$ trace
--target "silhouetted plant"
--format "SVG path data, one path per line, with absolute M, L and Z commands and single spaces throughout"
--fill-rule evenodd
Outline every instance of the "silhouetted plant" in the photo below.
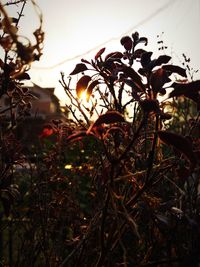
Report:
M 21 43 L 16 28 L 23 11 L 26 1 L 15 1 L 14 4 L 22 2 L 22 8 L 18 19 L 9 18 L 1 4 L 0 8 L 3 15 L 2 24 L 1 46 L 5 49 L 5 60 L 1 60 L 1 100 L 6 96 L 9 106 L 0 111 L 2 124 L 0 133 L 1 165 L 0 193 L 2 205 L 1 209 L 2 215 L 1 228 L 4 232 L 5 246 L 9 248 L 9 253 L 4 248 L 1 258 L 5 266 L 83 266 L 87 267 L 116 266 L 198 266 L 200 260 L 199 235 L 200 204 L 199 199 L 199 100 L 200 80 L 194 81 L 187 77 L 188 67 L 181 67 L 170 64 L 171 57 L 164 55 L 154 58 L 152 52 L 143 49 L 149 40 L 136 32 L 129 36 L 125 36 L 120 40 L 123 50 L 106 54 L 106 48 L 101 48 L 92 60 L 83 59 L 75 67 L 67 80 L 62 72 L 60 81 L 69 99 L 68 109 L 71 116 L 65 120 L 55 120 L 44 126 L 44 130 L 38 137 L 38 146 L 32 146 L 32 154 L 29 159 L 23 152 L 26 148 L 22 141 L 16 138 L 15 129 L 31 108 L 31 96 L 28 90 L 22 87 L 22 80 L 30 78 L 26 72 L 32 61 L 39 59 L 44 36 L 41 27 L 35 32 L 36 45 Z M 74 75 L 78 75 L 78 81 L 73 87 Z M 3 120 L 3 115 L 7 115 L 7 120 Z
M 71 261 L 73 266 L 144 266 L 157 266 L 163 264 L 170 266 L 185 266 L 194 258 L 192 265 L 197 267 L 199 250 L 197 238 L 193 233 L 197 231 L 199 216 L 198 170 L 199 138 L 192 133 L 199 128 L 199 115 L 198 117 L 200 81 L 187 81 L 186 69 L 169 63 L 171 57 L 164 55 L 152 59 L 153 53 L 137 47 L 142 43 L 147 44 L 147 38 L 141 36 L 136 32 L 130 36 L 126 36 L 121 39 L 121 43 L 124 48 L 124 52 L 115 51 L 104 56 L 106 48 L 102 48 L 91 61 L 83 59 L 69 75 L 80 75 L 75 89 L 70 87 L 72 77 L 66 82 L 63 73 L 61 82 L 71 103 L 68 107 L 75 119 L 78 127 L 66 140 L 70 143 L 82 142 L 86 138 L 94 138 L 102 149 L 93 165 L 96 172 L 92 181 L 94 209 L 85 231 L 74 249 L 63 262 L 60 266 L 67 266 Z M 183 106 L 186 101 L 193 112 L 184 117 L 176 118 L 177 111 L 171 111 L 176 108 L 175 99 L 182 98 Z M 82 92 L 86 93 L 87 103 L 82 100 Z M 173 77 L 174 73 L 180 77 L 179 82 Z M 93 122 L 89 119 L 93 116 L 98 118 Z M 141 66 L 137 69 L 133 67 L 135 63 Z M 191 101 L 195 102 L 197 106 L 195 111 L 195 105 Z M 175 117 L 176 124 L 172 124 Z

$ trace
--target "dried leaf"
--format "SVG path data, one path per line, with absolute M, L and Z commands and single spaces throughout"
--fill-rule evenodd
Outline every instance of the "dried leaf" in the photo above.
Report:
M 89 82 L 90 82 L 91 78 L 90 76 L 86 75 L 85 75 L 81 77 L 78 81 L 76 85 L 76 93 L 78 97 L 80 97 L 82 92 L 86 90 L 87 87 Z
M 104 47 L 105 48 L 100 49 L 95 56 L 95 60 L 97 60 L 104 52 L 106 48 Z
M 97 120 L 90 126 L 87 132 L 88 133 L 90 133 L 94 127 L 96 127 L 104 123 L 107 124 L 119 122 L 123 122 L 125 121 L 124 118 L 119 112 L 115 111 L 108 111 L 104 114 L 99 116 Z
M 186 156 L 189 161 L 194 164 L 196 163 L 196 158 L 194 153 L 192 149 L 192 145 L 190 141 L 186 138 L 181 135 L 165 131 L 158 131 L 158 135 L 162 142 L 167 143 L 165 144 L 170 145 L 172 146 Z
M 70 74 L 70 75 L 74 75 L 82 72 L 89 69 L 87 67 L 84 63 L 80 63 L 78 64 L 77 64 L 75 68 Z
M 187 77 L 186 70 L 178 66 L 174 65 L 165 65 L 161 67 L 163 68 L 163 69 L 172 73 L 176 73 L 182 76 L 183 77 Z

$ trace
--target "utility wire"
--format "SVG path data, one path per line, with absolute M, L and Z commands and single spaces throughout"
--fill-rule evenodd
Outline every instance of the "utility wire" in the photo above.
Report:
M 71 61 L 75 60 L 88 54 L 109 43 L 113 41 L 119 40 L 122 36 L 129 34 L 129 33 L 134 31 L 137 28 L 143 25 L 149 21 L 160 13 L 167 9 L 170 6 L 176 2 L 178 0 L 171 0 L 166 3 L 166 4 L 159 8 L 154 12 L 144 19 L 135 25 L 119 36 L 115 37 L 113 37 L 102 43 L 92 48 L 81 54 L 71 57 L 69 57 L 53 65 L 48 67 L 34 67 L 33 65 L 32 69 L 45 70 L 51 70 L 64 64 Z

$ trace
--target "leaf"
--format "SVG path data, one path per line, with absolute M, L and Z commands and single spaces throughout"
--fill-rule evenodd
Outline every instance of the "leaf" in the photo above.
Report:
M 168 75 L 166 71 L 162 68 L 160 68 L 158 69 L 152 73 L 151 77 L 150 78 L 150 83 L 152 87 L 152 90 L 155 92 L 159 92 L 162 88 L 164 84 L 171 81 L 168 77 Z
M 87 90 L 87 101 L 89 101 L 89 99 L 93 91 L 93 90 L 95 87 L 96 86 L 99 84 L 99 80 L 94 80 L 96 81 L 91 82 L 88 87 Z
M 87 60 L 83 58 L 82 57 L 81 62 L 88 64 L 89 64 L 91 63 Z
M 161 67 L 163 68 L 163 69 L 172 73 L 176 73 L 182 76 L 183 77 L 187 77 L 186 70 L 178 66 L 174 65 L 165 65 Z
M 135 49 L 134 56 L 135 60 L 137 58 L 141 58 L 142 54 L 147 52 L 143 49 L 137 49 L 136 51 Z
M 144 43 L 145 47 L 148 43 L 148 39 L 145 37 L 140 37 L 139 40 L 138 39 L 135 45 L 139 44 L 140 43 Z
M 142 53 L 141 59 L 141 63 L 142 67 L 147 68 L 147 67 L 150 63 L 151 61 L 151 57 L 153 53 L 151 52 L 144 52 L 146 53 Z
M 169 95 L 169 97 L 177 97 L 182 95 L 186 95 L 184 96 L 188 97 L 193 94 L 198 92 L 199 90 L 200 92 L 200 80 L 196 80 L 198 81 L 194 81 L 189 83 L 182 84 L 184 83 L 176 83 L 176 82 L 171 85 L 174 89 Z
M 133 33 L 132 35 L 133 41 L 134 39 L 134 44 L 136 44 L 139 39 L 139 33 L 137 31 Z
M 28 73 L 22 73 L 18 75 L 17 75 L 16 79 L 19 80 L 30 80 L 31 79 Z
M 132 68 L 127 66 L 123 66 L 123 68 L 124 74 L 125 74 L 133 80 L 133 82 L 135 82 L 136 83 L 138 88 L 139 88 L 141 92 L 145 92 L 145 87 L 141 80 L 141 78 L 137 72 Z
M 82 72 L 89 69 L 87 67 L 84 63 L 80 63 L 78 64 L 77 64 L 75 68 L 70 74 L 70 75 L 74 75 Z
M 76 93 L 78 97 L 80 97 L 82 92 L 86 90 L 87 87 L 89 82 L 90 82 L 91 78 L 90 76 L 86 75 L 85 75 L 81 77 L 78 81 L 76 85 Z
M 124 47 L 126 50 L 131 50 L 133 45 L 133 41 L 132 41 L 131 37 L 127 36 L 125 36 L 121 38 L 120 42 Z
M 168 63 L 171 58 L 171 57 L 166 55 L 162 55 L 160 56 L 156 59 L 155 66 L 153 67 Z
M 123 55 L 121 52 L 115 51 L 117 52 L 112 52 L 106 55 L 105 57 L 105 61 L 109 59 L 109 60 L 112 59 L 120 59 L 124 56 Z
M 100 49 L 95 56 L 95 60 L 97 60 L 104 52 L 106 48 L 104 47 L 105 48 Z
M 172 146 L 186 156 L 189 161 L 194 164 L 196 163 L 196 158 L 194 153 L 192 149 L 192 143 L 186 138 L 181 135 L 165 131 L 158 131 L 158 135 L 162 142 L 167 143 L 165 144 L 170 145 Z
M 87 132 L 89 134 L 92 130 L 93 128 L 98 126 L 104 123 L 107 124 L 119 122 L 123 122 L 125 121 L 124 118 L 119 112 L 115 111 L 108 111 L 104 114 L 99 116 L 97 120 L 90 126 Z

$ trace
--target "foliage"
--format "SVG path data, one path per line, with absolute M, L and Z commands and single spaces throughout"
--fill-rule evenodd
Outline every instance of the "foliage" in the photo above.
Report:
M 37 145 L 33 143 L 31 153 L 27 154 L 25 144 L 16 134 L 16 129 L 31 107 L 31 95 L 22 85 L 22 80 L 28 78 L 26 71 L 31 62 L 41 56 L 41 46 L 43 42 L 43 35 L 41 27 L 36 31 L 36 44 L 24 44 L 19 41 L 16 27 L 23 11 L 23 5 L 18 19 L 9 18 L 2 5 L 0 6 L 4 19 L 2 26 L 1 45 L 5 51 L 5 59 L 1 64 L 1 99 L 6 96 L 9 100 L 9 107 L 1 111 L 1 181 L 0 185 L 1 209 L 1 228 L 4 234 L 4 246 L 2 250 L 1 261 L 4 266 L 84 266 L 88 267 L 115 266 L 198 266 L 200 260 L 199 233 L 200 208 L 199 189 L 199 100 L 200 80 L 194 81 L 187 78 L 187 69 L 170 64 L 171 57 L 163 55 L 153 59 L 153 53 L 142 48 L 147 45 L 148 39 L 135 32 L 130 36 L 125 36 L 120 40 L 123 50 L 106 54 L 106 48 L 100 49 L 91 61 L 82 58 L 72 71 L 67 81 L 63 72 L 60 81 L 69 99 L 68 109 L 71 117 L 63 121 L 55 120 L 45 126 L 43 132 L 38 136 Z M 73 78 L 78 74 L 78 82 L 73 86 Z M 2 45 L 5 37 L 10 40 L 6 46 Z
M 95 172 L 92 185 L 94 187 L 93 198 L 95 206 L 86 231 L 70 255 L 63 261 L 63 266 L 72 260 L 74 266 L 79 266 L 81 261 L 82 266 L 156 266 L 164 264 L 168 266 L 186 266 L 195 257 L 193 265 L 197 267 L 199 250 L 196 237 L 199 218 L 198 212 L 199 208 L 198 176 L 199 166 L 198 158 L 199 152 L 199 99 L 200 81 L 190 81 L 187 77 L 186 69 L 169 63 L 171 58 L 166 55 L 161 55 L 157 58 L 152 59 L 153 53 L 138 47 L 141 43 L 146 45 L 148 40 L 136 32 L 130 36 L 126 36 L 121 39 L 121 43 L 124 48 L 124 52 L 118 51 L 104 55 L 106 48 L 102 48 L 91 61 L 82 59 L 82 63 L 76 65 L 70 76 L 80 75 L 74 91 L 70 86 L 71 78 L 66 82 L 63 73 L 61 82 L 70 100 L 68 107 L 81 130 L 77 129 L 66 139 L 71 143 L 84 142 L 87 137 L 95 138 L 103 149 L 95 163 Z M 82 99 L 82 92 L 86 93 L 87 102 Z M 91 123 L 91 118 L 97 118 Z

